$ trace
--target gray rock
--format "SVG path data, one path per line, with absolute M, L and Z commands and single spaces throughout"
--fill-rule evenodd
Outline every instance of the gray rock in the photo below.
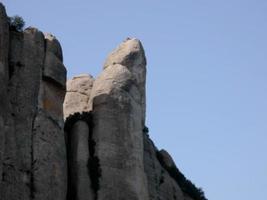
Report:
M 33 134 L 33 161 L 32 165 L 34 170 L 32 171 L 34 189 L 33 194 L 33 199 L 38 200 L 66 200 L 67 192 L 67 167 L 66 152 L 64 136 L 63 128 L 50 115 L 46 110 L 40 109 L 34 121 Z M 62 121 L 64 116 L 61 113 Z M 63 98 L 61 102 L 63 102 Z
M 22 32 L 10 31 L 4 6 L 0 2 L 0 130 L 0 200 L 94 200 L 116 200 L 120 199 L 135 200 L 194 200 L 182 192 L 178 184 L 176 175 L 179 171 L 170 155 L 164 150 L 158 151 L 151 140 L 143 131 L 145 126 L 146 98 L 145 92 L 146 74 L 146 58 L 141 42 L 136 39 L 127 39 L 114 50 L 108 57 L 105 62 L 103 71 L 96 80 L 90 75 L 79 75 L 68 81 L 66 96 L 66 70 L 64 66 L 61 46 L 57 39 L 51 34 L 44 35 L 35 28 L 29 28 Z M 64 132 L 63 109 L 64 100 L 64 117 L 70 121 L 70 127 L 65 125 L 68 140 L 66 144 Z M 68 163 L 66 152 L 66 145 L 68 150 Z
M 65 89 L 61 86 L 57 84 L 49 79 L 43 79 L 41 83 L 41 86 L 39 94 L 39 107 L 41 108 L 60 125 L 61 129 L 63 129 L 64 124 L 63 117 L 63 103 L 65 95 Z M 59 130 L 61 134 L 62 130 Z
M 62 62 L 62 51 L 61 46 L 56 37 L 50 34 L 45 34 L 46 53 L 45 57 L 44 68 L 43 76 L 49 79 L 51 79 L 60 85 L 64 88 L 65 88 L 66 82 L 66 70 L 64 65 Z
M 31 189 L 33 186 L 32 175 L 33 167 L 32 162 L 33 164 L 33 146 L 32 142 L 33 138 L 32 133 L 33 126 L 33 122 L 36 116 L 37 109 L 38 103 L 38 96 L 45 52 L 44 51 L 44 37 L 41 32 L 34 28 L 29 28 L 24 31 L 23 38 L 23 46 L 21 54 L 23 55 L 21 62 L 22 67 L 21 68 L 16 75 L 17 78 L 13 77 L 13 83 L 15 87 L 13 92 L 15 92 L 11 94 L 11 99 L 16 99 L 15 104 L 16 104 L 15 117 L 15 128 L 17 151 L 17 167 L 20 174 L 20 179 L 17 184 L 21 184 L 21 197 L 26 199 L 33 195 Z M 12 189 L 10 192 L 12 198 Z
M 0 145 L 4 150 L 3 154 L 4 158 L 2 176 L 2 183 L 0 187 L 0 195 L 4 200 L 9 199 L 19 199 L 26 195 L 22 194 L 24 185 L 22 183 L 22 175 L 24 174 L 19 171 L 18 164 L 19 166 L 18 156 L 17 137 L 18 137 L 15 131 L 16 127 L 15 125 L 16 117 L 17 110 L 19 105 L 16 103 L 19 96 L 17 98 L 16 93 L 20 88 L 16 87 L 18 78 L 14 80 L 14 74 L 9 81 L 9 92 L 5 94 L 4 99 L 5 101 L 3 105 L 1 102 L 1 106 L 5 106 L 6 113 L 5 118 L 5 128 L 0 130 L 5 134 L 4 146 Z M 13 74 L 18 73 L 17 72 L 17 67 L 21 60 L 21 55 L 23 47 L 23 33 L 18 33 L 10 32 L 9 60 L 9 67 L 13 69 Z M 14 188 L 17 190 L 14 193 Z
M 46 50 L 47 52 L 51 52 L 53 54 L 62 62 L 63 62 L 63 55 L 61 46 L 59 42 L 54 35 L 50 34 L 51 33 L 47 33 L 45 34 L 46 44 Z
M 179 186 L 163 167 L 161 165 L 157 157 L 157 149 L 147 135 L 144 135 L 144 160 L 145 170 L 147 177 L 148 183 L 149 199 L 152 200 L 156 200 L 160 199 L 165 200 L 184 200 L 183 192 L 181 190 Z
M 87 123 L 83 121 L 79 120 L 73 126 L 70 132 L 69 137 L 69 144 L 68 148 L 69 156 L 69 174 L 70 190 L 71 194 L 69 194 L 72 200 L 94 200 L 94 193 L 92 190 L 90 177 L 89 170 L 89 160 L 90 156 L 89 147 L 89 127 Z
M 165 166 L 169 168 L 176 168 L 176 167 L 175 163 L 170 155 L 166 150 L 163 149 L 158 152 L 160 154 L 162 161 L 163 163 L 164 161 Z
M 1 2 L 0 3 L 0 76 L 1 86 L 5 83 L 7 83 L 8 75 L 8 58 L 9 40 L 9 26 L 7 16 L 5 9 L 5 8 Z M 2 87 L 1 88 L 2 90 Z
M 140 42 L 136 39 L 129 39 L 122 44 L 109 56 L 104 67 L 104 70 L 96 80 L 93 86 L 89 105 L 92 106 L 93 120 L 94 127 L 93 130 L 93 138 L 96 143 L 95 153 L 99 159 L 101 171 L 100 183 L 97 195 L 99 200 L 109 199 L 112 200 L 122 199 L 135 200 L 144 200 L 148 199 L 148 195 L 146 177 L 144 173 L 143 156 L 143 135 L 142 131 L 144 126 L 145 106 L 144 107 L 145 97 L 145 74 L 146 70 L 145 61 L 145 56 Z
M 145 88 L 146 82 L 146 66 L 146 60 L 145 53 L 143 47 L 141 43 L 138 39 L 133 39 L 127 38 L 124 42 L 120 44 L 117 48 L 110 53 L 104 64 L 104 69 L 108 67 L 113 65 L 118 64 L 125 66 L 126 66 L 131 73 L 132 77 L 141 96 L 142 112 L 142 122 L 143 126 L 145 124 L 146 104 L 146 92 Z
M 55 55 L 58 51 L 62 52 L 59 43 L 55 43 L 57 48 L 46 48 L 45 57 L 44 68 L 40 82 L 40 86 L 38 96 L 38 111 L 33 122 L 33 137 L 32 141 L 33 151 L 33 178 L 34 192 L 33 190 L 34 199 L 43 200 L 47 199 L 64 200 L 66 199 L 67 191 L 67 164 L 65 140 L 63 116 L 63 104 L 65 93 L 65 89 L 66 71 L 64 66 L 60 60 Z M 56 40 L 52 40 L 49 45 L 52 45 Z M 46 39 L 46 45 L 48 39 Z
M 7 98 L 7 91 L 8 69 L 8 60 L 9 38 L 9 29 L 7 17 L 6 12 L 4 7 L 1 2 L 0 5 L 0 86 L 1 84 L 0 91 L 0 143 L 0 173 L 1 175 L 3 171 L 2 171 L 4 156 L 5 133 L 5 127 L 7 115 L 8 115 L 7 104 L 8 99 Z M 0 185 L 1 187 L 1 183 L 2 179 L 0 179 Z
M 5 93 L 4 103 L 0 101 L 0 107 L 4 106 L 6 111 L 4 119 L 1 111 L 0 116 L 0 124 L 1 128 L 0 137 L 4 136 L 3 143 L 0 144 L 1 156 L 0 166 L 2 178 L 0 184 L 0 200 L 19 200 L 36 199 L 40 200 L 49 199 L 66 200 L 67 186 L 67 165 L 63 126 L 63 115 L 62 106 L 65 94 L 65 83 L 59 84 L 56 76 L 46 79 L 43 73 L 45 56 L 45 41 L 44 36 L 41 32 L 34 28 L 29 28 L 22 32 L 10 31 L 10 39 L 6 38 L 0 44 L 11 44 L 5 48 L 1 46 L 0 51 L 4 49 L 9 53 L 8 68 L 4 73 L 5 77 L 1 81 L 5 81 L 8 86 L 8 90 L 3 90 L 1 86 L 0 92 Z M 48 67 L 57 68 L 57 63 L 51 62 Z M 58 77 L 64 77 L 66 74 L 62 74 Z M 0 31 L 0 41 L 2 38 L 1 33 L 2 29 Z M 0 58 L 2 59 L 3 54 L 1 53 Z
M 44 66 L 44 77 L 51 79 L 57 83 L 64 88 L 65 88 L 66 80 L 66 72 L 67 74 L 65 67 L 61 61 L 56 57 L 56 55 L 48 51 L 46 51 L 45 61 Z
M 67 91 L 64 102 L 64 116 L 65 120 L 69 115 L 76 113 L 80 113 L 85 112 L 90 110 L 89 107 L 89 102 L 91 90 L 93 86 L 94 80 L 94 79 L 91 75 L 85 74 L 81 74 L 81 75 L 73 77 L 73 78 L 67 81 Z

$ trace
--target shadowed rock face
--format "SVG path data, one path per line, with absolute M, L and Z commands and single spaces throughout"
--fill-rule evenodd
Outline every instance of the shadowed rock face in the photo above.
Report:
M 156 200 L 160 199 L 165 200 L 183 200 L 184 196 L 179 186 L 174 180 L 162 166 L 157 157 L 157 153 L 158 151 L 151 140 L 149 139 L 148 135 L 144 134 L 144 163 L 146 175 L 147 175 L 148 183 L 149 199 L 152 200 Z
M 69 135 L 69 140 L 70 140 L 68 148 L 69 150 L 69 163 L 70 167 L 69 168 L 70 190 L 69 199 L 78 200 L 89 200 L 94 199 L 94 194 L 92 190 L 89 169 L 88 167 L 90 158 L 90 150 L 89 145 L 90 129 L 86 121 L 79 120 L 75 123 L 74 123 Z
M 66 189 L 67 175 L 65 145 L 64 139 L 62 106 L 65 93 L 65 83 L 66 71 L 64 66 L 59 59 L 55 55 L 62 51 L 54 37 L 46 38 L 43 33 L 34 28 L 28 28 L 23 32 L 10 31 L 7 20 L 4 7 L 0 4 L 0 50 L 1 74 L 0 72 L 1 88 L 1 99 L 0 106 L 6 107 L 0 112 L 0 126 L 2 126 L 4 120 L 4 128 L 0 127 L 1 151 L 0 167 L 1 177 L 0 194 L 1 200 L 54 199 L 66 199 Z M 45 47 L 54 46 L 48 49 Z
M 3 174 L 3 166 L 4 154 L 5 134 L 6 130 L 7 118 L 8 112 L 6 99 L 4 98 L 7 94 L 7 90 L 8 70 L 8 60 L 9 38 L 9 30 L 8 26 L 7 17 L 4 6 L 0 3 L 0 86 L 1 84 L 0 91 L 0 175 Z M 0 178 L 0 185 L 2 181 L 2 178 Z

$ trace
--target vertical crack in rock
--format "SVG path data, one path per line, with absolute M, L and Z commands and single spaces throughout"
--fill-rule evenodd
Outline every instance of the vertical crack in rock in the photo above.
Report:
M 101 175 L 99 163 L 98 158 L 94 155 L 95 149 L 95 143 L 92 138 L 92 127 L 91 112 L 84 112 L 80 113 L 76 113 L 72 115 L 68 116 L 65 122 L 65 132 L 67 133 L 67 137 L 68 167 L 69 174 L 68 175 L 68 200 L 90 200 L 97 199 L 97 192 L 99 188 L 99 178 Z
M 101 169 L 99 159 L 96 154 L 95 151 L 96 143 L 94 139 L 93 138 L 93 125 L 92 114 L 90 111 L 90 118 L 89 125 L 91 132 L 90 130 L 89 137 L 89 150 L 90 154 L 89 165 L 89 170 L 91 181 L 91 186 L 94 192 L 95 196 L 95 198 L 93 199 L 97 200 L 98 198 L 98 192 L 100 188 L 99 179 L 100 181 L 101 173 Z
M 34 166 L 35 168 L 34 163 L 35 163 L 34 160 L 34 135 L 36 131 L 35 126 L 35 121 L 37 116 L 38 108 L 36 107 L 34 115 L 32 120 L 31 135 L 31 162 L 30 177 L 30 181 L 29 185 L 30 189 L 30 198 L 31 200 L 35 199 L 35 194 L 34 177 Z

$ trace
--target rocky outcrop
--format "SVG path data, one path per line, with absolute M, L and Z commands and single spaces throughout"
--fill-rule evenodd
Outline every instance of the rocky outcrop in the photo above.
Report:
M 42 32 L 34 28 L 28 28 L 23 32 L 18 32 L 13 30 L 9 30 L 8 22 L 4 8 L 1 4 L 0 16 L 1 16 L 0 22 L 1 26 L 0 32 L 1 70 L 1 104 L 1 121 L 0 126 L 4 126 L 0 133 L 1 141 L 1 159 L 0 163 L 1 173 L 1 181 L 0 192 L 1 200 L 54 199 L 66 199 L 66 189 L 67 175 L 65 146 L 63 126 L 63 111 L 62 106 L 65 94 L 65 84 L 66 70 L 60 59 L 55 56 L 61 49 L 55 38 L 45 37 Z
M 142 131 L 144 127 L 145 105 L 144 107 L 145 97 L 145 93 L 146 62 L 143 48 L 139 40 L 135 39 L 126 39 L 118 48 L 113 51 L 107 59 L 103 71 L 95 81 L 91 92 L 90 103 L 92 105 L 93 125 L 93 139 L 96 143 L 95 150 L 96 155 L 99 159 L 101 174 L 99 185 L 99 189 L 97 195 L 99 200 L 109 199 L 112 200 L 122 199 L 135 200 L 144 200 L 148 199 L 147 185 L 143 162 L 143 140 Z
M 144 161 L 145 171 L 147 176 L 148 182 L 148 188 L 150 200 L 156 200 L 160 199 L 165 200 L 183 200 L 184 196 L 182 191 L 179 186 L 175 181 L 164 168 L 159 161 L 157 155 L 158 151 L 157 149 L 146 133 L 144 133 Z
M 90 94 L 93 86 L 94 80 L 94 79 L 91 75 L 87 74 L 81 74 L 81 75 L 73 77 L 73 78 L 67 81 L 67 90 L 64 102 L 64 117 L 65 119 L 71 115 L 77 113 L 87 112 L 90 110 L 89 105 Z
M 147 133 L 148 129 L 145 126 L 145 112 L 146 108 L 145 101 L 146 63 L 145 54 L 142 45 L 139 40 L 128 38 L 113 51 L 108 57 L 104 65 L 103 71 L 95 80 L 89 75 L 83 75 L 77 76 L 67 82 L 67 94 L 65 98 L 64 107 L 65 118 L 67 118 L 65 125 L 67 133 L 69 166 L 69 200 L 88 199 L 98 199 L 102 200 L 106 199 L 155 200 L 179 200 L 196 199 L 203 200 L 206 198 L 191 198 L 199 196 L 193 194 L 196 188 L 180 173 L 170 155 L 164 150 L 159 151 L 150 139 Z
M 148 136 L 148 129 L 145 125 L 146 107 L 146 59 L 144 50 L 139 40 L 128 38 L 112 51 L 106 60 L 101 74 L 95 79 L 90 75 L 83 74 L 66 81 L 66 70 L 63 63 L 63 55 L 59 41 L 51 34 L 44 34 L 35 28 L 28 28 L 22 32 L 10 28 L 4 6 L 0 2 L 0 149 L 0 200 L 137 200 L 206 200 L 203 191 L 197 188 L 179 171 L 170 155 L 164 150 L 159 151 Z
M 90 75 L 86 74 L 82 74 L 74 77 L 67 81 L 67 90 L 64 102 L 64 115 L 65 119 L 67 119 L 65 128 L 66 130 L 67 147 L 68 157 L 68 172 L 69 178 L 68 183 L 69 187 L 68 192 L 68 200 L 90 200 L 96 198 L 95 189 L 92 185 L 96 183 L 90 179 L 93 179 L 89 172 L 91 166 L 89 162 L 93 159 L 92 151 L 93 151 L 90 147 L 90 139 L 92 130 L 90 124 L 91 118 L 91 114 L 89 114 L 89 102 L 92 86 L 93 88 L 94 78 Z M 83 115 L 86 111 L 88 114 Z

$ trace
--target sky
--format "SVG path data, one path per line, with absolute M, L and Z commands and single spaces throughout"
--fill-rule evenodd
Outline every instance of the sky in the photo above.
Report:
M 267 199 L 267 47 L 267 0 L 137 0 L 133 1 L 121 0 L 75 0 L 47 0 L 43 1 L 31 0 L 24 1 L 18 0 L 2 0 L 10 16 L 17 14 L 23 17 L 27 26 L 34 26 L 45 32 L 51 32 L 58 38 L 62 46 L 64 55 L 64 63 L 67 68 L 69 77 L 83 73 L 90 73 L 95 77 L 101 72 L 104 61 L 108 53 L 127 37 L 135 37 L 141 40 L 145 49 L 147 60 L 147 123 L 151 137 L 159 149 L 164 148 L 172 155 L 179 169 L 194 183 L 205 191 L 206 197 L 210 200 L 236 200 Z

